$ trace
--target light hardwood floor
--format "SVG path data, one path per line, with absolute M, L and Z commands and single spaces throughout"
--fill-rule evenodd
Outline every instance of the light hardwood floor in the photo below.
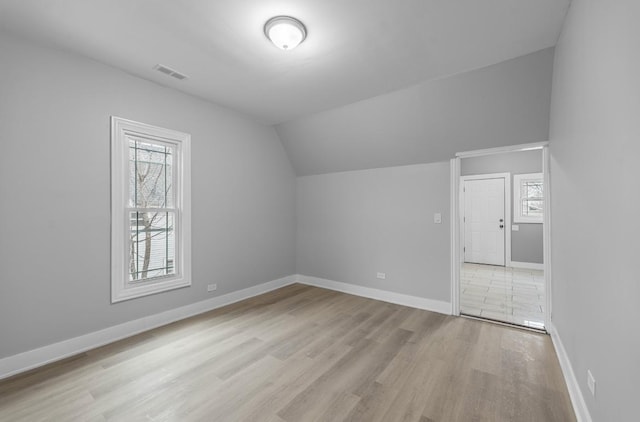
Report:
M 443 315 L 302 285 L 294 285 L 160 328 L 0 382 L 0 420 L 5 421 L 321 421 L 575 421 L 575 417 L 549 336 L 477 321 Z

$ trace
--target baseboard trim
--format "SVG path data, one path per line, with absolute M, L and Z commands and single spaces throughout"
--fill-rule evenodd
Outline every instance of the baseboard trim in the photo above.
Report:
M 592 419 L 588 409 L 578 382 L 563 344 L 555 326 L 552 322 L 547 328 L 552 340 L 564 377 L 577 420 L 579 422 L 592 422 Z
M 309 285 L 355 295 L 410 307 L 451 315 L 451 303 L 398 293 L 341 282 L 303 275 L 297 275 L 297 283 Z
M 295 283 L 297 278 L 294 274 L 286 277 L 271 281 L 216 297 L 191 304 L 117 325 L 11 356 L 0 359 L 0 380 L 35 368 L 102 346 L 145 331 L 243 300 Z
M 521 262 L 515 261 L 510 261 L 510 265 L 508 265 L 509 267 L 518 268 L 529 269 L 540 270 L 544 270 L 544 264 L 538 263 Z

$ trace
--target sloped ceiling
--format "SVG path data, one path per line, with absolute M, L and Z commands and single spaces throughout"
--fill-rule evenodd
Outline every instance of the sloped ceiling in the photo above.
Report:
M 394 91 L 426 81 L 490 65 L 555 45 L 570 0 L 187 0 L 3 0 L 0 4 L 0 28 L 82 54 L 133 74 L 243 112 L 265 123 L 275 124 Z M 295 15 L 307 25 L 309 37 L 297 50 L 283 52 L 271 45 L 262 33 L 266 19 L 279 14 Z M 186 81 L 178 81 L 152 70 L 158 62 L 190 76 Z
M 407 88 L 277 125 L 276 128 L 298 176 L 441 161 L 453 158 L 457 152 L 548 140 L 554 49 L 550 48 L 487 67 L 436 80 L 429 81 Z

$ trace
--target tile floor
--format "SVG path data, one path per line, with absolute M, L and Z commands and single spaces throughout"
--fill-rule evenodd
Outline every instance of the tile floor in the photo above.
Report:
M 544 274 L 542 270 L 536 270 L 477 264 L 464 263 L 461 269 L 460 278 L 460 310 L 464 314 L 492 319 L 544 330 Z

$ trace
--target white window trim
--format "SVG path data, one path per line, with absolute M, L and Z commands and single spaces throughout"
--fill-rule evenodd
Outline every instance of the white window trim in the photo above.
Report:
M 111 121 L 111 299 L 113 303 L 183 287 L 191 286 L 191 218 L 190 135 L 188 134 L 112 116 Z M 129 282 L 128 269 L 128 246 L 126 240 L 128 238 L 129 222 L 127 198 L 129 165 L 128 146 L 128 135 L 141 136 L 176 145 L 177 160 L 174 170 L 176 177 L 177 194 L 175 207 L 176 211 L 176 265 L 177 271 L 174 276 L 151 279 L 146 282 Z
M 528 180 L 537 180 L 543 183 L 543 173 L 531 173 L 527 174 L 517 174 L 513 176 L 514 178 L 514 217 L 513 219 L 514 223 L 531 223 L 542 224 L 544 219 L 543 215 L 538 217 L 522 216 L 521 183 Z M 543 200 L 547 193 L 543 192 Z

